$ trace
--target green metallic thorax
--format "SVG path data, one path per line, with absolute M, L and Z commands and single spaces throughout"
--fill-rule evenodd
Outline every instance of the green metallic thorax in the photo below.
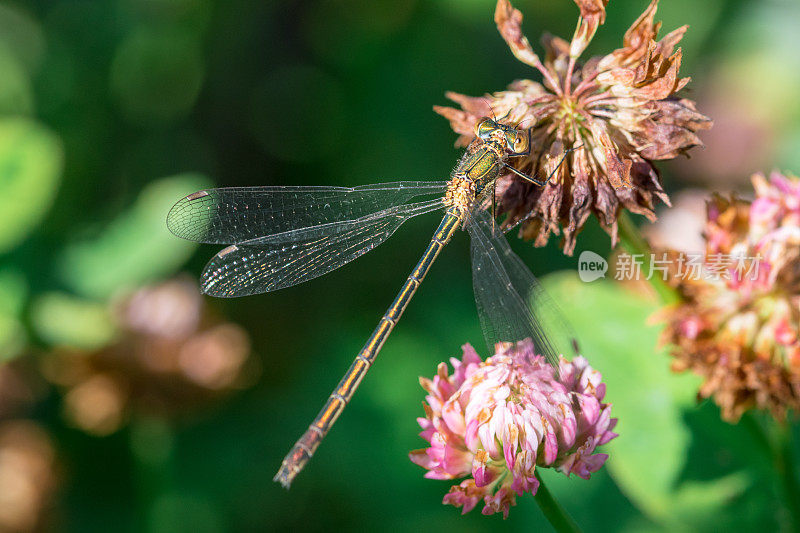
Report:
M 481 192 L 484 188 L 492 183 L 499 176 L 503 163 L 500 154 L 502 154 L 502 148 L 492 145 L 494 143 L 482 142 L 473 147 L 470 147 L 459 162 L 453 173 L 453 177 L 463 177 L 475 183 L 476 187 L 476 192 Z

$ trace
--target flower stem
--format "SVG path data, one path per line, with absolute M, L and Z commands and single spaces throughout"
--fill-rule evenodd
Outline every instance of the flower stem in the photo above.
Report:
M 591 103 L 591 105 L 595 105 L 602 102 L 615 100 L 615 97 L 608 91 L 603 92 L 595 94 L 584 99 L 581 102 L 584 107 L 589 107 Z
M 552 89 L 557 95 L 562 96 L 563 94 L 562 90 L 557 80 L 553 75 L 541 62 L 537 56 L 536 61 L 533 65 L 538 70 L 542 73 L 544 79 L 548 82 Z
M 572 78 L 575 66 L 576 60 L 574 56 L 570 55 L 570 56 L 564 82 L 564 97 L 568 99 L 570 95 Z
M 789 423 L 774 422 L 776 436 L 773 451 L 773 463 L 781 481 L 781 489 L 790 522 L 789 531 L 800 532 L 800 484 L 798 480 L 793 454 L 792 439 L 792 429 Z
M 535 499 L 542 512 L 555 530 L 560 533 L 575 533 L 581 531 L 579 527 L 552 495 L 537 472 L 535 472 L 535 477 L 539 482 L 539 486 L 535 495 Z
M 575 89 L 572 94 L 574 99 L 578 99 L 585 92 L 591 90 L 593 91 L 598 89 L 599 87 L 595 80 L 597 76 L 597 71 L 586 78 L 582 79 Z
M 619 238 L 623 247 L 632 255 L 641 256 L 641 271 L 643 275 L 647 276 L 651 285 L 664 304 L 672 304 L 678 302 L 680 298 L 676 291 L 671 287 L 667 283 L 659 273 L 653 273 L 651 276 L 651 267 L 653 256 L 652 250 L 649 245 L 643 237 L 637 226 L 633 222 L 626 212 L 623 211 L 618 218 Z

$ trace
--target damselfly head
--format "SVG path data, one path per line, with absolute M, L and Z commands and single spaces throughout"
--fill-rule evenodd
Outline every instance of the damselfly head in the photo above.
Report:
M 475 129 L 475 136 L 485 142 L 495 141 L 503 146 L 512 155 L 523 155 L 528 153 L 530 148 L 530 132 L 527 130 L 520 130 L 513 126 L 503 124 L 489 117 L 485 117 L 476 124 Z

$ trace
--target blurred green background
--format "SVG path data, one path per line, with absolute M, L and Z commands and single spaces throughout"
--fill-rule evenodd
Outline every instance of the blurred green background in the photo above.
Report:
M 0 1 L 0 353 L 7 379 L 0 379 L 0 446 L 22 451 L 23 477 L 0 458 L 0 529 L 78 531 L 447 530 L 482 531 L 500 526 L 501 516 L 486 517 L 440 505 L 450 483 L 425 480 L 406 453 L 423 445 L 416 423 L 424 393 L 416 382 L 470 341 L 485 355 L 472 295 L 467 240 L 461 236 L 443 253 L 347 411 L 289 493 L 271 481 L 281 459 L 321 406 L 407 275 L 436 225 L 435 215 L 411 221 L 385 245 L 343 269 L 309 283 L 272 294 L 225 301 L 205 299 L 200 330 L 211 324 L 238 324 L 237 335 L 249 337 L 250 353 L 235 379 L 218 386 L 183 385 L 188 371 L 159 370 L 151 355 L 172 354 L 118 313 L 136 290 L 187 272 L 193 280 L 216 249 L 188 244 L 168 234 L 163 220 L 173 201 L 204 186 L 358 184 L 405 179 L 446 179 L 458 156 L 448 123 L 430 110 L 448 89 L 475 96 L 536 73 L 514 59 L 494 27 L 492 0 L 216 1 L 212 0 Z M 581 286 L 574 274 L 576 259 L 563 256 L 555 241 L 542 250 L 513 239 L 512 246 L 546 282 L 584 340 L 584 353 L 605 376 L 621 436 L 607 447 L 609 465 L 588 481 L 545 475 L 563 504 L 587 531 L 775 529 L 787 520 L 777 500 L 779 483 L 749 424 L 721 423 L 715 406 L 694 403 L 695 379 L 669 374 L 667 357 L 654 350 L 658 329 L 643 326 L 655 303 L 607 282 Z M 664 0 L 658 13 L 666 31 L 688 23 L 681 74 L 694 77 L 686 92 L 718 125 L 702 137 L 709 146 L 691 159 L 662 165 L 667 191 L 741 189 L 755 170 L 800 169 L 800 63 L 798 59 L 797 1 Z M 570 38 L 578 12 L 570 0 L 516 0 L 533 45 L 544 31 Z M 585 55 L 605 54 L 620 45 L 623 33 L 647 2 L 611 0 L 607 20 Z M 517 529 L 548 528 L 532 497 L 525 496 L 502 525 Z M 610 254 L 609 237 L 591 220 L 576 249 Z M 117 376 L 110 386 L 76 376 Z M 115 397 L 119 408 L 101 416 Z M 128 367 L 133 352 L 137 378 Z M 97 409 L 103 425 L 90 420 Z

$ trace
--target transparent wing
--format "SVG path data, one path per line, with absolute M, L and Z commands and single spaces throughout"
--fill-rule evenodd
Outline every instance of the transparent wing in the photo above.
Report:
M 490 352 L 494 352 L 494 344 L 498 342 L 517 342 L 526 338 L 532 338 L 538 354 L 544 355 L 550 364 L 558 369 L 559 354 L 568 355 L 572 353 L 572 337 L 563 335 L 563 329 L 554 337 L 550 335 L 546 325 L 559 323 L 566 324 L 562 316 L 532 273 L 511 249 L 502 233 L 493 231 L 491 218 L 484 210 L 476 209 L 467 225 L 471 238 L 471 251 L 475 297 L 482 329 Z
M 580 355 L 579 338 L 560 308 L 560 307 L 544 289 L 539 281 L 530 272 L 524 261 L 511 250 L 508 251 L 513 258 L 508 260 L 519 263 L 519 270 L 527 271 L 533 280 L 527 302 L 531 306 L 534 317 L 548 334 L 550 340 L 556 349 L 556 353 L 563 354 Z M 501 228 L 501 232 L 507 235 L 510 228 Z M 528 283 L 532 283 L 529 278 Z M 523 273 L 519 274 L 524 277 Z
M 574 356 L 580 354 L 579 338 L 558 305 L 546 291 L 535 277 L 529 293 L 528 302 L 532 309 L 532 313 L 538 323 L 546 333 L 557 354 L 562 354 L 566 356 Z M 530 273 L 522 259 L 511 251 L 514 256 L 520 263 Z
M 225 248 L 212 258 L 203 271 L 201 289 L 208 294 L 220 297 L 238 297 L 272 291 L 304 282 L 325 274 L 357 258 L 383 242 L 405 221 L 415 216 L 441 208 L 443 200 L 439 199 L 393 207 L 354 220 L 325 224 L 251 240 Z
M 185 197 L 176 203 L 167 215 L 167 226 L 176 236 L 197 242 L 217 244 L 236 244 L 256 238 L 308 227 L 357 219 L 402 204 L 418 196 L 434 194 L 443 195 L 447 182 L 405 181 L 401 182 L 367 185 L 352 188 L 316 186 L 296 187 L 267 186 L 263 187 L 223 188 L 202 190 Z

